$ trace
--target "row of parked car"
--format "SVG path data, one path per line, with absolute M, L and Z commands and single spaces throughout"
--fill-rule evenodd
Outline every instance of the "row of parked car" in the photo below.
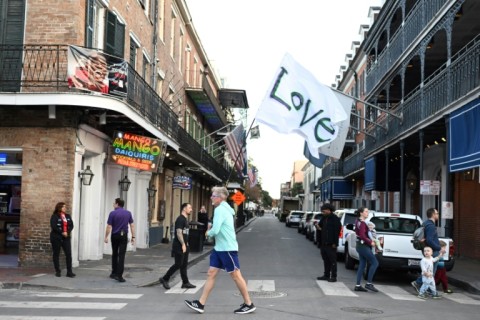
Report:
M 398 213 L 392 213 L 376 212 L 369 209 L 369 214 L 368 221 L 374 223 L 377 233 L 377 238 L 380 242 L 382 248 L 376 253 L 380 268 L 403 270 L 419 270 L 419 263 L 422 257 L 421 251 L 413 248 L 412 241 L 413 232 L 422 225 L 422 219 L 417 215 Z M 354 209 L 339 209 L 334 212 L 340 219 L 342 226 L 339 235 L 339 244 L 337 250 L 338 255 L 345 258 L 345 267 L 353 270 L 359 259 L 356 249 L 356 235 L 354 229 L 354 225 L 357 217 Z M 316 225 L 322 217 L 322 212 L 309 212 L 294 210 L 286 217 L 286 227 L 291 227 L 296 226 L 299 234 L 304 234 L 306 238 L 318 245 Z M 452 269 L 455 263 L 454 254 L 455 250 L 452 238 L 439 238 L 447 244 L 446 248 L 447 252 L 444 256 L 445 264 L 448 271 Z

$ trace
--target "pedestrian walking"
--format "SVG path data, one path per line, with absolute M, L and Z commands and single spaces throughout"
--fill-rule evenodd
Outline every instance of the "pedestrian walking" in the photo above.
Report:
M 206 282 L 201 297 L 197 300 L 190 301 L 185 299 L 186 306 L 200 313 L 204 313 L 204 308 L 209 295 L 214 287 L 216 278 L 220 269 L 222 269 L 229 273 L 243 297 L 244 303 L 237 309 L 233 312 L 237 314 L 245 314 L 253 312 L 256 308 L 251 300 L 248 292 L 246 283 L 240 271 L 240 265 L 238 255 L 238 243 L 236 237 L 234 221 L 235 212 L 226 201 L 228 194 L 228 190 L 224 187 L 213 187 L 211 196 L 212 204 L 215 208 L 212 227 L 206 232 L 206 236 L 215 238 L 215 245 L 210 256 L 210 266 L 208 270 Z
M 429 208 L 426 213 L 427 215 L 427 220 L 423 222 L 422 226 L 424 227 L 425 245 L 431 248 L 433 252 L 432 256 L 435 258 L 441 253 L 446 253 L 445 248 L 441 248 L 439 240 L 436 227 L 436 223 L 439 219 L 439 215 L 438 211 L 434 208 Z M 412 285 L 418 293 L 422 284 L 422 274 L 417 279 L 411 282 L 411 286 Z M 438 262 L 434 262 L 433 267 L 433 274 L 437 273 L 436 272 Z
M 179 269 L 182 280 L 182 287 L 187 289 L 196 288 L 196 286 L 190 283 L 188 279 L 187 272 L 189 249 L 188 241 L 189 237 L 189 224 L 188 217 L 192 211 L 192 206 L 188 203 L 183 203 L 181 206 L 181 214 L 176 220 L 174 225 L 175 235 L 172 245 L 172 254 L 175 260 L 173 265 L 169 269 L 164 276 L 159 279 L 159 281 L 166 290 L 170 289 L 169 281 L 173 274 Z
M 128 230 L 130 225 L 131 237 L 132 246 L 135 242 L 135 234 L 134 221 L 131 212 L 125 209 L 124 208 L 124 200 L 116 197 L 114 204 L 114 210 L 109 213 L 105 235 L 105 243 L 108 243 L 108 238 L 111 232 L 112 262 L 112 270 L 110 276 L 110 278 L 114 279 L 120 282 L 126 282 L 123 277 L 125 256 L 128 243 Z
M 337 282 L 337 250 L 340 231 L 342 226 L 340 220 L 337 215 L 333 214 L 335 210 L 334 206 L 328 203 L 321 206 L 321 211 L 323 215 L 316 227 L 319 232 L 319 238 L 321 255 L 324 263 L 324 275 L 316 278 L 319 280 L 326 280 L 329 282 Z
M 420 287 L 418 297 L 422 299 L 427 299 L 426 292 L 428 289 L 431 294 L 433 299 L 437 299 L 442 297 L 437 293 L 434 277 L 434 268 L 433 264 L 438 261 L 443 254 L 441 253 L 436 258 L 432 257 L 433 252 L 432 248 L 427 246 L 423 249 L 424 257 L 420 262 L 421 270 L 422 282 L 422 286 Z
M 205 233 L 208 228 L 209 219 L 207 211 L 205 205 L 202 205 L 197 215 L 197 221 L 203 224 L 196 227 L 200 230 L 202 230 L 201 233 L 202 233 L 201 238 L 202 236 L 202 241 L 205 242 L 206 236 L 205 238 Z
M 59 260 L 60 251 L 62 248 L 65 255 L 66 261 L 67 272 L 66 276 L 72 278 L 76 276 L 72 271 L 71 235 L 71 232 L 74 227 L 73 221 L 70 215 L 66 211 L 67 207 L 64 202 L 58 202 L 56 205 L 50 220 L 51 231 L 50 234 L 50 239 L 53 255 L 53 262 L 55 270 L 55 277 L 61 277 L 61 272 Z
M 365 292 L 369 290 L 375 292 L 379 290 L 375 288 L 373 284 L 373 278 L 379 263 L 372 251 L 372 247 L 375 247 L 375 242 L 370 239 L 368 235 L 369 229 L 366 223 L 369 213 L 368 209 L 364 207 L 358 208 L 358 217 L 355 223 L 355 232 L 357 237 L 356 242 L 356 247 L 359 257 L 359 266 L 357 271 L 355 291 Z M 367 261 L 369 265 L 366 287 L 361 287 L 361 279 L 364 271 L 367 265 Z

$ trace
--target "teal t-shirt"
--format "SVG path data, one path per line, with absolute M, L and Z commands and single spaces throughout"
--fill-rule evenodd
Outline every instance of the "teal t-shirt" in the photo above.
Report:
M 215 208 L 214 213 L 212 227 L 207 233 L 207 237 L 215 237 L 215 245 L 214 249 L 217 251 L 238 251 L 238 243 L 236 239 L 235 226 L 234 220 L 235 214 L 234 210 L 230 207 L 226 201 L 223 201 Z

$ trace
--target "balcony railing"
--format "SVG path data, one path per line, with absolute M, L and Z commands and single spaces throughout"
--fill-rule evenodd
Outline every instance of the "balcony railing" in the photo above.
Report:
M 0 92 L 68 92 L 75 89 L 68 88 L 67 75 L 67 45 L 26 45 L 22 46 L 0 45 Z M 130 108 L 140 114 L 145 120 L 153 125 L 173 140 L 179 143 L 180 147 L 193 159 L 222 179 L 228 178 L 228 170 L 205 151 L 198 142 L 185 131 L 178 123 L 178 117 L 143 78 L 129 64 L 128 73 L 128 89 L 126 98 L 115 96 L 115 98 L 124 100 Z
M 343 164 L 343 170 L 344 176 L 347 176 L 364 167 L 365 148 L 360 151 L 355 153 L 344 159 Z
M 395 139 L 399 136 L 407 132 L 417 125 L 425 121 L 429 121 L 432 117 L 441 114 L 444 109 L 451 103 L 459 99 L 480 86 L 480 36 L 478 36 L 452 57 L 452 62 L 449 66 L 447 62 L 425 80 L 423 88 L 419 86 L 405 98 L 405 102 L 397 107 L 403 112 L 403 120 L 402 124 L 398 119 L 391 117 L 387 117 L 389 122 L 388 129 L 386 133 L 377 128 L 375 138 L 369 137 L 366 138 L 366 151 L 369 153 Z
M 415 39 L 419 36 L 424 29 L 436 16 L 436 15 L 445 4 L 445 0 L 422 0 L 417 2 L 406 18 L 405 23 L 403 28 L 399 28 L 395 34 L 391 37 L 389 46 L 385 47 L 381 54 L 377 58 L 376 63 L 371 64 L 370 68 L 367 72 L 366 83 L 367 93 L 369 93 L 381 80 L 390 69 L 398 60 L 402 54 L 406 51 L 407 46 L 413 43 Z
M 320 178 L 320 182 L 323 182 L 327 180 L 332 177 L 342 177 L 344 173 L 343 170 L 343 163 L 342 159 L 337 161 L 333 161 L 326 165 L 322 168 L 322 177 Z

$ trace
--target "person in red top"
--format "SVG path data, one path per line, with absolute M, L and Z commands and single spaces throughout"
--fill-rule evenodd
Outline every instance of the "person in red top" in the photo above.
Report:
M 55 277 L 61 277 L 61 271 L 59 261 L 60 250 L 62 247 L 66 258 L 67 276 L 72 278 L 76 276 L 72 271 L 71 237 L 71 232 L 74 226 L 73 221 L 70 215 L 66 213 L 67 205 L 63 202 L 56 203 L 56 206 L 50 220 L 51 231 L 50 236 L 50 241 L 52 246 L 53 256 L 53 260 L 55 271 Z
M 375 247 L 375 242 L 371 240 L 368 235 L 369 229 L 366 223 L 369 213 L 367 208 L 362 207 L 357 210 L 359 216 L 355 223 L 355 231 L 357 238 L 356 243 L 356 247 L 359 257 L 359 266 L 357 272 L 355 291 L 365 292 L 369 290 L 375 292 L 379 292 L 372 283 L 374 275 L 378 266 L 378 262 L 375 256 L 372 252 L 372 247 Z M 361 279 L 368 260 L 369 266 L 367 279 L 367 283 L 364 288 L 361 285 Z

